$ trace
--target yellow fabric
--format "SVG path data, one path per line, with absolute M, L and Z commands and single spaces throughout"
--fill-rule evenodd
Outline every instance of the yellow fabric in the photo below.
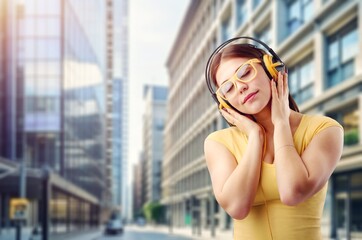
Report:
M 263 161 L 262 166 L 260 182 L 254 202 L 253 206 L 246 218 L 242 220 L 238 220 L 234 219 L 234 240 L 241 240 L 248 239 L 255 240 L 266 240 L 270 239 L 277 240 L 307 240 L 322 239 L 320 228 L 320 222 L 327 190 L 327 184 L 316 194 L 304 202 L 296 206 L 288 206 L 283 204 L 280 200 L 277 184 L 275 168 L 274 164 L 269 164 Z M 304 150 L 316 134 L 325 129 L 332 126 L 342 126 L 333 119 L 323 116 L 317 116 L 303 115 L 302 119 L 294 135 L 294 144 L 299 154 L 302 154 Z M 237 159 L 241 159 L 247 145 L 247 137 L 235 127 L 231 127 L 211 133 L 208 138 L 223 144 Z M 239 193 L 242 194 L 242 188 Z

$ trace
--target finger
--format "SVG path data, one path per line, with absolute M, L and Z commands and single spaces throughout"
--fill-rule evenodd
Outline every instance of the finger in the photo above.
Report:
M 232 116 L 229 112 L 229 109 L 224 108 L 220 110 L 222 111 L 221 112 L 223 116 L 229 123 L 233 123 L 234 122 L 234 118 Z
M 241 122 L 247 118 L 251 119 L 251 117 L 243 114 L 241 113 L 240 115 L 240 112 L 234 111 L 236 110 L 229 108 L 231 109 L 227 109 L 228 112 L 234 121 L 234 123 Z
M 283 96 L 284 95 L 284 91 L 283 76 L 282 72 L 278 72 L 278 94 L 279 96 Z
M 274 80 L 272 80 L 271 83 L 272 100 L 277 99 L 278 95 L 276 88 L 276 84 Z
M 288 80 L 288 73 L 285 73 L 284 76 L 284 85 L 283 83 L 284 87 L 284 94 L 286 97 L 289 93 Z

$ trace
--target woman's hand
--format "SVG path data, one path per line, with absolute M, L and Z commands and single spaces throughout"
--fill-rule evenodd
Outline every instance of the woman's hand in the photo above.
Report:
M 271 80 L 272 101 L 271 114 L 273 124 L 275 125 L 278 123 L 289 123 L 289 120 L 290 112 L 288 96 L 289 96 L 288 81 L 288 74 L 283 71 L 278 73 L 277 85 L 275 81 L 276 80 Z
M 263 131 L 261 131 L 261 126 L 256 123 L 252 118 L 251 116 L 247 115 L 242 115 L 230 108 L 222 108 L 221 113 L 226 120 L 233 125 L 243 132 L 248 136 L 252 133 L 254 132 L 259 134 Z

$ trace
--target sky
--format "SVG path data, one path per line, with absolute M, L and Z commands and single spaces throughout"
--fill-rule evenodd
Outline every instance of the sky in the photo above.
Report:
M 175 40 L 190 1 L 191 0 L 129 0 L 129 96 L 130 100 L 129 109 L 129 156 L 130 162 L 129 167 L 138 161 L 141 150 L 143 146 L 142 137 L 142 131 L 143 99 L 143 88 L 145 84 L 150 84 L 168 86 L 168 80 L 167 71 L 165 65 L 171 49 Z

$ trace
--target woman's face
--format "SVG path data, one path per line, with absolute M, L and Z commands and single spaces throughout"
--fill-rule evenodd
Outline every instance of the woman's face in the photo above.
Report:
M 236 108 L 240 111 L 246 114 L 257 114 L 265 108 L 269 102 L 271 97 L 271 92 L 270 81 L 268 77 L 260 63 L 252 63 L 255 67 L 256 73 L 255 77 L 251 81 L 245 82 L 241 82 L 237 80 L 231 89 L 229 90 L 227 99 L 232 106 Z M 220 65 L 216 73 L 216 81 L 219 86 L 227 80 L 233 77 L 236 71 L 241 65 L 249 60 L 249 58 L 233 58 L 221 60 Z

